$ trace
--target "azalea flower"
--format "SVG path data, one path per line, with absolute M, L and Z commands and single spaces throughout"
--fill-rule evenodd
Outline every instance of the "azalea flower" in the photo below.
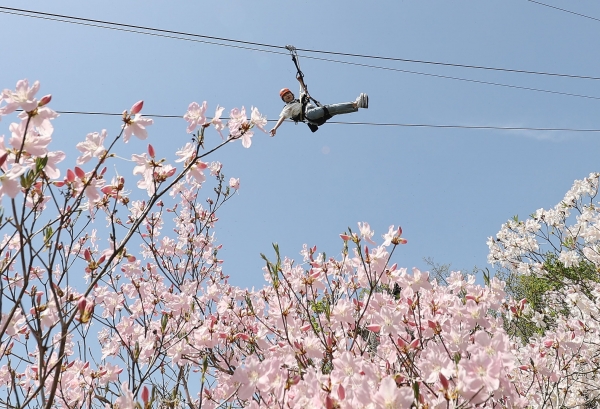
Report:
M 229 186 L 235 190 L 238 190 L 240 186 L 240 182 L 239 178 L 235 178 L 231 177 L 229 181 Z
M 188 106 L 188 110 L 183 117 L 189 124 L 187 128 L 187 133 L 192 133 L 196 128 L 196 127 L 204 125 L 206 123 L 206 119 L 205 112 L 207 108 L 207 103 L 208 102 L 204 101 L 201 107 L 197 102 L 193 102 Z
M 123 115 L 124 128 L 123 137 L 124 142 L 127 143 L 132 135 L 134 135 L 140 139 L 144 140 L 148 136 L 146 128 L 154 123 L 152 119 L 142 117 L 140 113 L 143 105 L 143 101 L 139 101 L 131 107 L 130 114 L 125 111 Z
M 8 104 L 1 108 L 0 109 L 0 115 L 7 115 L 18 109 L 22 109 L 27 112 L 35 110 L 38 106 L 38 102 L 34 97 L 39 89 L 40 85 L 39 81 L 35 81 L 33 85 L 30 87 L 27 79 L 17 81 L 15 92 L 7 89 L 2 92 L 2 97 L 0 100 L 4 100 Z
M 76 147 L 83 154 L 78 157 L 76 161 L 77 165 L 81 165 L 89 161 L 93 157 L 101 157 L 106 151 L 103 145 L 105 139 L 107 135 L 107 132 L 104 128 L 100 133 L 96 132 L 87 134 L 86 140 L 77 144 Z
M 20 176 L 24 174 L 29 168 L 18 164 L 13 164 L 13 166 L 6 172 L 0 176 L 0 198 L 5 194 L 14 199 L 21 190 L 20 180 Z

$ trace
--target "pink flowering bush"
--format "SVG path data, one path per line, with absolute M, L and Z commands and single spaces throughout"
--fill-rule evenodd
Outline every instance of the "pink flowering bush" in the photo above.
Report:
M 192 103 L 184 117 L 194 138 L 164 159 L 149 145 L 131 156 L 132 167 L 115 155 L 121 140 L 147 139 L 151 119 L 142 116 L 142 101 L 123 113 L 121 131 L 111 138 L 109 131 L 91 132 L 76 145 L 81 155 L 64 168 L 65 153 L 50 150 L 55 114 L 48 106 L 51 96 L 35 99 L 40 85 L 19 81 L 15 91 L 5 90 L 0 98 L 0 117 L 21 109 L 16 122 L 9 124 L 10 138 L 0 137 L 0 202 L 2 206 L 0 254 L 0 407 L 87 408 L 380 408 L 555 407 L 580 405 L 593 399 L 597 357 L 596 287 L 589 283 L 574 283 L 568 290 L 568 311 L 556 319 L 554 326 L 524 345 L 506 327 L 530 313 L 526 302 L 507 297 L 504 283 L 494 277 L 482 286 L 472 277 L 453 271 L 444 286 L 429 278 L 428 272 L 399 268 L 392 258 L 406 241 L 400 228 L 390 227 L 378 244 L 367 222 L 340 235 L 341 255 L 335 259 L 305 245 L 299 261 L 281 256 L 276 244 L 272 256 L 265 256 L 265 286 L 254 291 L 229 285 L 215 236 L 219 208 L 240 188 L 240 178 L 225 178 L 222 165 L 206 156 L 238 139 L 249 148 L 254 128 L 262 129 L 267 121 L 254 107 L 248 120 L 244 108 L 232 110 L 226 124 L 220 118 L 224 108 L 218 107 L 212 120 L 206 117 L 207 104 Z M 526 273 L 542 271 L 525 252 L 517 254 L 504 238 L 492 241 L 492 261 Z M 576 257 L 564 257 L 565 264 L 583 256 L 595 261 L 589 249 L 597 217 L 592 210 L 577 228 L 581 232 L 567 243 L 581 243 Z M 532 250 L 536 237 L 521 240 Z M 213 127 L 224 140 L 209 134 Z M 115 163 L 121 172 L 109 174 Z M 560 295 L 548 294 L 549 301 Z

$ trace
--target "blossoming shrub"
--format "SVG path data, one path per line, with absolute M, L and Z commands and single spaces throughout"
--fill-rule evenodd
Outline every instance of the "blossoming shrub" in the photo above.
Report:
M 507 310 L 507 330 L 517 338 L 525 339 L 525 344 L 516 350 L 522 372 L 518 375 L 523 385 L 531 384 L 525 391 L 530 401 L 541 407 L 595 407 L 599 404 L 597 383 L 600 360 L 599 320 L 600 316 L 600 253 L 600 214 L 598 204 L 593 202 L 597 195 L 600 174 L 593 173 L 583 180 L 577 180 L 561 202 L 551 209 L 538 209 L 528 220 L 520 221 L 516 218 L 507 222 L 496 236 L 488 240 L 490 251 L 488 260 L 499 267 L 512 284 L 512 292 L 520 292 L 535 302 L 531 303 L 523 302 Z
M 299 262 L 281 256 L 277 244 L 272 255 L 265 257 L 265 286 L 255 291 L 229 285 L 215 236 L 219 209 L 241 185 L 238 178 L 225 179 L 220 162 L 208 162 L 205 156 L 238 139 L 249 148 L 254 127 L 262 129 L 266 121 L 254 107 L 248 120 L 244 109 L 233 109 L 226 124 L 221 121 L 219 106 L 213 119 L 206 118 L 206 104 L 191 103 L 185 116 L 193 140 L 175 152 L 175 161 L 159 157 L 152 146 L 132 156 L 135 188 L 126 173 L 109 174 L 109 163 L 120 160 L 115 153 L 120 139 L 146 138 L 151 121 L 141 115 L 141 101 L 124 113 L 121 131 L 110 140 L 106 131 L 90 133 L 77 147 L 81 154 L 72 167 L 60 168 L 66 155 L 49 149 L 56 113 L 48 107 L 51 97 L 35 98 L 39 85 L 20 80 L 15 90 L 4 90 L 0 102 L 0 117 L 21 109 L 17 122 L 10 124 L 11 138 L 0 137 L 0 174 L 1 232 L 0 407 L 89 408 L 160 408 L 275 407 L 283 408 L 510 407 L 576 405 L 594 398 L 596 350 L 595 287 L 583 281 L 570 286 L 566 316 L 560 315 L 551 329 L 522 346 L 519 337 L 505 331 L 504 313 L 512 324 L 528 314 L 526 301 L 507 299 L 503 283 L 494 277 L 485 285 L 477 284 L 474 277 L 452 272 L 442 286 L 424 272 L 399 268 L 393 261 L 394 252 L 406 242 L 400 228 L 391 227 L 378 245 L 368 223 L 359 223 L 358 231 L 341 234 L 342 254 L 334 259 L 305 245 Z M 492 255 L 509 269 L 517 256 L 522 271 L 532 263 L 495 240 Z M 204 149 L 213 140 L 208 128 L 214 128 L 224 139 L 217 146 Z M 551 292 L 547 306 L 559 297 Z M 578 259 L 570 255 L 560 262 Z

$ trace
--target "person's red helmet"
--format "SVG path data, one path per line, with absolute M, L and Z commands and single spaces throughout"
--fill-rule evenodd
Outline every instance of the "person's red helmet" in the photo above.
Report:
M 279 94 L 282 99 L 284 95 L 289 92 L 291 93 L 290 89 L 286 88 L 282 88 L 284 89 L 281 89 Z

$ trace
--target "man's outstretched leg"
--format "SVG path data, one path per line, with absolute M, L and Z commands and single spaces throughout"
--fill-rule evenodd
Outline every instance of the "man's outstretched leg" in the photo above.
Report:
M 319 124 L 325 116 L 327 111 L 330 117 L 337 115 L 355 112 L 360 108 L 364 109 L 368 108 L 368 98 L 367 94 L 361 93 L 354 102 L 343 103 L 326 105 L 322 107 L 316 107 L 311 104 L 308 104 L 305 116 L 311 122 Z

